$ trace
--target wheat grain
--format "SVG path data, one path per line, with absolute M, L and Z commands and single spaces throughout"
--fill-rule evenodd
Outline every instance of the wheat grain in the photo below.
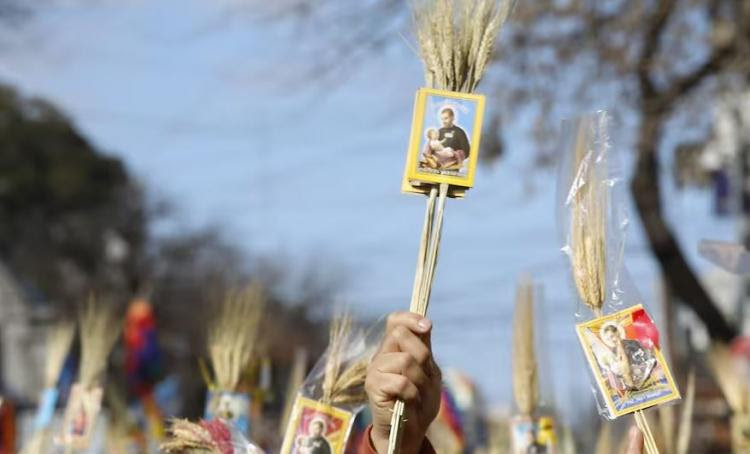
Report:
M 606 265 L 605 234 L 605 225 L 607 190 L 603 182 L 603 176 L 598 174 L 599 165 L 593 165 L 593 160 L 587 146 L 591 139 L 585 120 L 581 120 L 578 128 L 575 149 L 574 170 L 575 174 L 569 199 L 571 214 L 570 226 L 571 230 L 570 242 L 571 246 L 570 256 L 575 284 L 581 299 L 596 315 L 600 316 L 605 297 Z
M 105 370 L 108 356 L 120 334 L 121 327 L 120 318 L 113 305 L 97 301 L 92 294 L 81 311 L 79 322 L 80 326 L 81 356 L 79 375 L 79 381 L 84 388 L 89 388 L 101 384 L 101 380 Z
M 242 291 L 230 291 L 223 301 L 217 316 L 212 322 L 208 334 L 208 350 L 215 376 L 217 388 L 224 391 L 235 391 L 239 383 L 242 372 L 255 352 L 258 334 L 264 311 L 265 303 L 265 298 L 262 287 L 259 283 L 255 282 Z
M 538 401 L 538 372 L 534 344 L 534 315 L 533 310 L 534 300 L 532 283 L 523 280 L 517 289 L 516 305 L 513 323 L 513 353 L 512 357 L 513 377 L 513 394 L 520 413 L 525 416 L 531 416 L 534 411 Z
M 491 58 L 494 43 L 502 25 L 510 14 L 514 3 L 512 0 L 505 0 L 499 4 L 496 0 L 434 0 L 418 2 L 414 7 L 415 24 L 417 40 L 423 62 L 427 86 L 454 91 L 473 92 L 480 81 Z
M 359 404 L 366 401 L 367 397 L 364 389 L 367 367 L 372 355 L 372 349 L 367 349 L 354 360 L 347 360 L 347 349 L 351 348 L 351 343 L 354 336 L 353 323 L 350 315 L 341 315 L 334 318 L 331 324 L 328 351 L 326 359 L 322 384 L 322 396 L 320 400 L 328 405 Z

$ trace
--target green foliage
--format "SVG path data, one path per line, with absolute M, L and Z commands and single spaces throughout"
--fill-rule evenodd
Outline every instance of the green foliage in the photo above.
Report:
M 132 265 L 133 253 L 128 261 L 107 264 L 106 243 L 114 237 L 124 241 L 128 251 L 137 251 L 144 240 L 146 215 L 141 193 L 120 160 L 104 155 L 87 142 L 63 113 L 44 101 L 23 98 L 9 87 L 0 86 L 0 256 L 19 275 L 52 299 L 72 300 L 80 298 L 82 292 L 95 288 L 124 287 L 129 279 L 127 266 Z

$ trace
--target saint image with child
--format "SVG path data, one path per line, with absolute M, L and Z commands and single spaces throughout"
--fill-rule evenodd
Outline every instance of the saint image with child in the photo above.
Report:
M 470 155 L 470 145 L 468 135 L 464 128 L 458 125 L 456 107 L 452 105 L 444 105 L 439 108 L 438 115 L 440 126 L 429 126 L 425 129 L 424 144 L 418 165 L 422 169 L 431 169 L 441 174 L 454 175 L 461 175 L 465 173 L 466 163 Z

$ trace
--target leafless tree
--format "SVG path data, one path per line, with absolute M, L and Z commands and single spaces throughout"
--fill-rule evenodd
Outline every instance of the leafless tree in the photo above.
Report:
M 520 118 L 537 118 L 530 133 L 545 152 L 535 160 L 544 165 L 552 160 L 547 154 L 554 146 L 556 125 L 561 117 L 596 108 L 608 107 L 620 121 L 618 140 L 636 153 L 635 168 L 631 182 L 632 194 L 650 246 L 675 297 L 694 311 L 705 324 L 712 338 L 727 341 L 736 336 L 738 331 L 722 314 L 686 260 L 683 250 L 664 214 L 660 166 L 664 153 L 668 153 L 666 136 L 673 142 L 707 132 L 710 121 L 710 102 L 726 87 L 746 87 L 750 61 L 750 0 L 620 0 L 605 2 L 590 0 L 535 0 L 519 2 L 498 43 L 494 68 L 489 71 L 482 90 L 493 97 L 506 129 L 518 127 Z M 290 0 L 279 5 L 297 20 L 307 21 L 309 29 L 316 30 L 322 24 L 328 24 L 323 32 L 304 38 L 321 46 L 330 57 L 324 69 L 338 71 L 360 66 L 349 63 L 363 54 L 401 41 L 409 32 L 408 2 L 373 0 L 365 4 L 328 1 Z

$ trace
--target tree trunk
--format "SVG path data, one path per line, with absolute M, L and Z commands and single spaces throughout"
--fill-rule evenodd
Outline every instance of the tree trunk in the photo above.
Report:
M 638 157 L 635 171 L 631 183 L 631 191 L 652 251 L 670 288 L 677 300 L 692 309 L 705 325 L 712 339 L 728 342 L 738 335 L 736 328 L 728 323 L 699 281 L 687 262 L 677 240 L 664 219 L 661 204 L 659 178 L 659 166 L 656 154 L 663 124 L 663 117 L 657 112 L 649 113 L 648 107 L 643 114 L 637 146 Z

